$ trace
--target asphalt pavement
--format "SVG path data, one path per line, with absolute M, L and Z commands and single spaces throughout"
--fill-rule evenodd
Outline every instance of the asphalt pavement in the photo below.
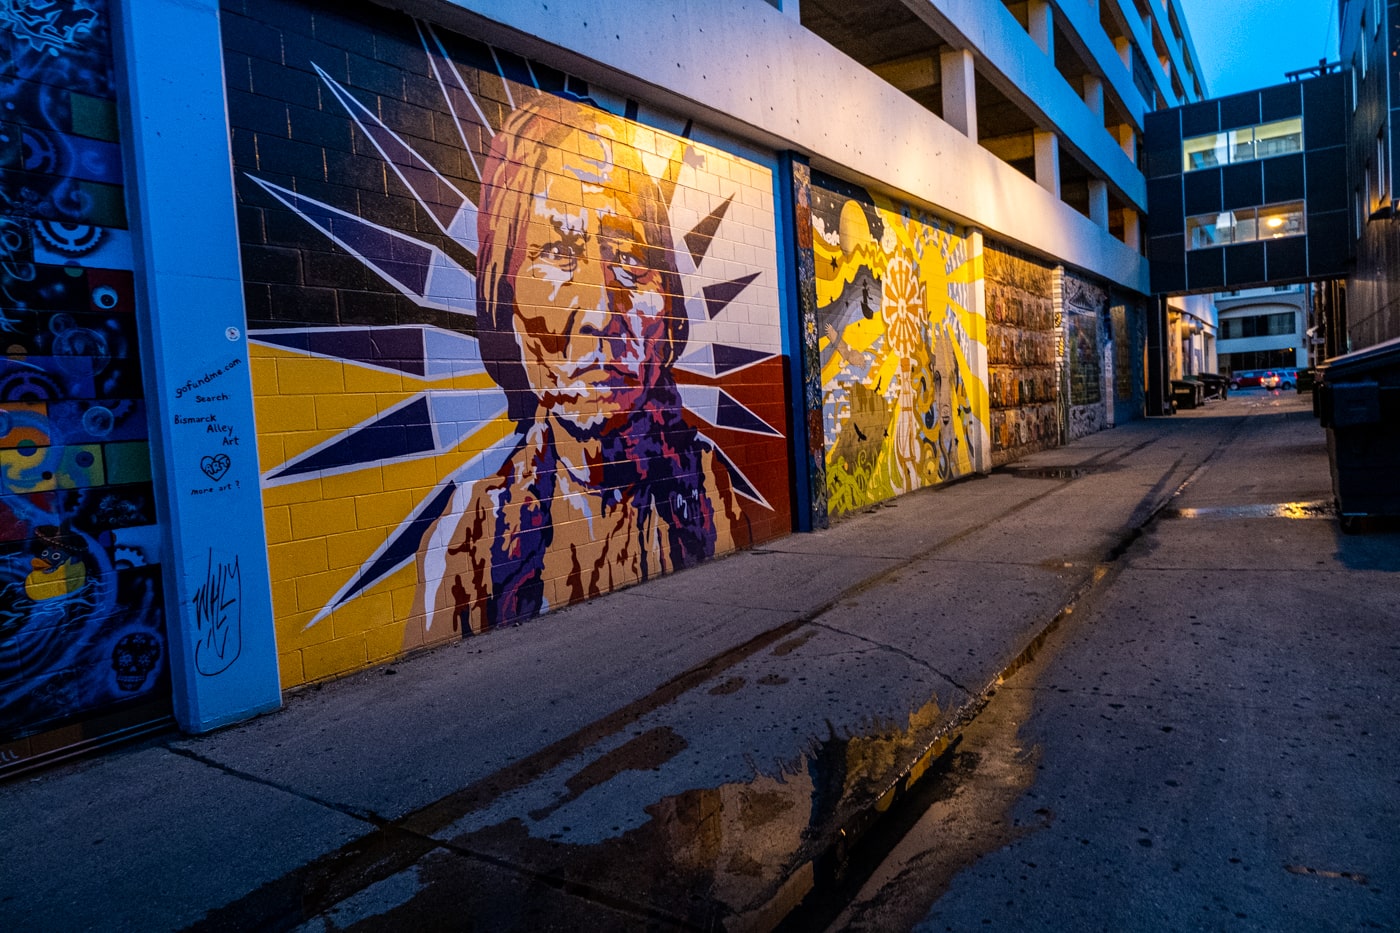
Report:
M 805 898 L 834 883 L 855 840 L 911 794 L 909 790 L 1044 639 L 1100 591 L 1122 556 L 1156 525 L 1177 520 L 1186 490 L 1199 490 L 1191 508 L 1293 505 L 1325 512 L 1330 495 L 1324 439 L 1304 395 L 1254 392 L 1174 416 L 1121 425 L 983 476 L 902 497 L 812 534 L 797 535 L 513 627 L 288 696 L 284 710 L 204 737 L 169 735 L 0 785 L 0 926 L 10 930 L 308 929 L 460 927 L 482 930 L 771 929 Z M 1356 579 L 1395 595 L 1398 538 L 1385 530 L 1345 549 L 1326 536 L 1294 546 L 1221 540 L 1222 523 L 1196 518 L 1197 542 L 1186 536 L 1179 585 L 1148 587 L 1136 610 L 1148 615 L 1235 598 L 1191 582 L 1202 556 L 1217 553 L 1227 569 L 1241 552 L 1254 562 L 1307 561 L 1318 586 L 1286 587 L 1254 566 L 1236 578 L 1240 594 L 1265 587 L 1277 611 L 1300 611 Z M 1259 689 L 1241 649 L 1240 690 Z M 1237 458 L 1277 468 L 1237 475 Z M 1326 514 L 1309 524 L 1337 530 Z

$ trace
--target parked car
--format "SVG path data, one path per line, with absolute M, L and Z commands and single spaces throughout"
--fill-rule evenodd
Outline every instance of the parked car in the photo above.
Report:
M 1229 384 L 1230 389 L 1248 388 L 1260 386 L 1262 378 L 1266 371 L 1260 370 L 1244 370 L 1231 373 Z
M 1280 379 L 1279 387 L 1286 390 L 1292 389 L 1297 385 L 1298 379 L 1298 369 L 1290 368 L 1288 369 L 1280 369 L 1275 371 Z

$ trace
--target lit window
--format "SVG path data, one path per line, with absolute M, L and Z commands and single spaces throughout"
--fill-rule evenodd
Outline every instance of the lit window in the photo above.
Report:
M 1258 219 L 1259 239 L 1269 239 L 1306 234 L 1304 207 L 1302 201 L 1258 208 Z
M 1183 139 L 1183 171 L 1188 172 L 1302 151 L 1302 118 L 1292 118 L 1280 121 Z
M 1228 163 L 1228 140 L 1226 134 L 1211 134 L 1183 141 L 1183 172 L 1216 167 Z
M 1300 117 L 1264 124 L 1254 128 L 1255 149 L 1254 157 L 1258 159 L 1302 151 L 1302 121 Z
M 1289 202 L 1273 205 L 1186 217 L 1187 251 L 1306 234 L 1304 202 Z

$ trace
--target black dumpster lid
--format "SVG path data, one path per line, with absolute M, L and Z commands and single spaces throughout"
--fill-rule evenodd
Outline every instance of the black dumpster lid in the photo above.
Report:
M 1400 338 L 1396 338 L 1357 351 L 1330 359 L 1319 367 L 1330 381 L 1335 381 L 1340 377 L 1361 375 L 1373 369 L 1380 368 L 1400 367 Z

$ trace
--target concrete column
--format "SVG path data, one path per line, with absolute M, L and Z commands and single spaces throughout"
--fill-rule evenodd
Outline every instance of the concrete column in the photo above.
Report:
M 280 707 L 281 698 L 257 452 L 224 86 L 218 0 L 143 0 L 114 4 L 117 54 L 124 62 L 129 102 L 128 164 L 139 292 L 144 296 L 141 324 L 155 484 L 171 558 L 164 576 L 166 617 L 171 649 L 172 699 L 176 720 L 185 731 L 203 732 Z
M 1059 164 L 1058 136 L 1052 132 L 1037 130 L 1033 134 L 1035 181 L 1058 198 L 1061 194 Z
M 1092 74 L 1085 74 L 1083 81 L 1083 98 L 1088 108 L 1102 120 L 1104 113 L 1103 83 L 1101 78 Z
M 1137 134 L 1133 126 L 1127 123 L 1116 126 L 1114 134 L 1126 156 L 1136 165 L 1137 159 Z
M 1028 31 L 1032 39 L 1053 62 L 1054 56 L 1053 25 L 1053 8 L 1047 0 L 1029 0 L 1027 7 Z
M 1088 181 L 1089 216 L 1092 221 L 1103 229 L 1107 229 L 1109 225 L 1108 190 L 1106 181 L 1092 178 Z
M 1136 252 L 1141 252 L 1141 222 L 1139 213 L 1131 208 L 1123 208 L 1123 243 Z
M 965 49 L 945 51 L 940 58 L 943 119 L 976 143 L 978 136 L 974 59 L 971 51 Z
M 1131 40 L 1125 36 L 1121 36 L 1113 40 L 1115 48 L 1125 68 L 1131 75 L 1132 67 Z

